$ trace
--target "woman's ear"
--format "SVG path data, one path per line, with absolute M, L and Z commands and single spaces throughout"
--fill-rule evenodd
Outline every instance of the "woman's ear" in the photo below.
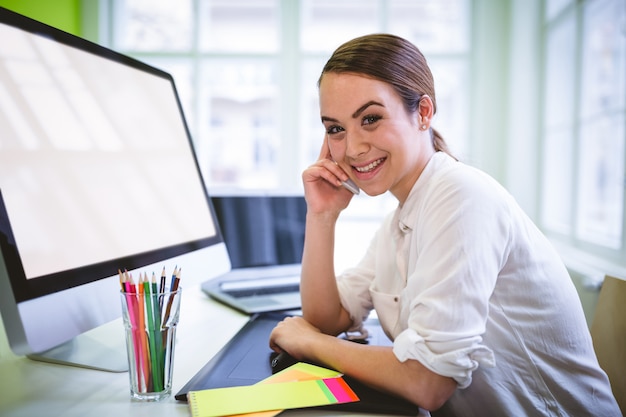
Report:
M 434 106 L 432 101 L 430 97 L 425 93 L 420 99 L 418 106 L 418 118 L 419 126 L 420 130 L 429 130 L 431 121 L 434 115 Z

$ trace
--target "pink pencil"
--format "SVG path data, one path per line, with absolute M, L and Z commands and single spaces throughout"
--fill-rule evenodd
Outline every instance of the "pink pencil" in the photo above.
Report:
M 135 285 L 132 278 L 132 275 L 128 274 L 125 281 L 127 306 L 132 330 L 133 345 L 138 381 L 138 389 L 142 391 L 141 377 L 142 363 L 142 355 L 140 345 L 140 335 L 137 328 L 138 324 L 138 318 L 137 293 Z
M 148 343 L 145 324 L 144 297 L 144 286 L 143 284 L 144 280 L 141 276 L 138 285 L 138 291 L 139 301 L 138 305 L 140 334 L 139 332 L 140 342 L 140 347 L 142 362 L 142 368 L 144 379 L 146 387 L 151 380 L 151 376 Z

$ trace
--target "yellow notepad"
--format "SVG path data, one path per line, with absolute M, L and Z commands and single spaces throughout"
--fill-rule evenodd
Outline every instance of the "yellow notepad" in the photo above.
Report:
M 211 417 L 287 409 L 308 407 L 356 401 L 359 399 L 340 376 L 331 378 L 281 382 L 263 383 L 247 386 L 220 388 L 189 392 L 188 398 L 192 416 L 197 417 Z M 295 372 L 303 372 L 297 368 Z
M 286 382 L 294 381 L 313 380 L 327 378 L 334 378 L 343 375 L 337 371 L 302 362 L 299 362 L 259 382 L 259 384 Z M 265 411 L 234 415 L 238 417 L 273 417 L 285 410 L 272 410 L 270 411 Z

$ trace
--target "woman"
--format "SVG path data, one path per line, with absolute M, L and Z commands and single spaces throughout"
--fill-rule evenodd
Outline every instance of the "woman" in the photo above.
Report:
M 326 134 L 318 161 L 303 172 L 307 212 L 301 287 L 303 316 L 285 319 L 271 332 L 270 347 L 299 359 L 322 363 L 374 387 L 403 397 L 428 410 L 439 410 L 442 415 L 491 415 L 510 416 L 533 415 L 620 415 L 605 373 L 599 368 L 578 296 L 562 262 L 544 237 L 505 190 L 487 175 L 452 158 L 439 134 L 430 125 L 437 108 L 432 76 L 423 55 L 411 43 L 391 35 L 371 35 L 351 40 L 337 49 L 324 68 L 319 83 L 320 111 Z M 334 230 L 340 212 L 347 207 L 353 194 L 340 186 L 349 178 L 371 197 L 390 191 L 399 201 L 398 209 L 386 218 L 360 264 L 336 277 L 333 266 Z M 371 310 L 375 309 L 384 331 L 393 341 L 393 348 L 357 344 L 335 337 L 342 332 L 358 330 Z

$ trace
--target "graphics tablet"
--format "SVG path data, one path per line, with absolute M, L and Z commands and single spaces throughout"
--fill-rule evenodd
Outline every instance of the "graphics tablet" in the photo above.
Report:
M 176 400 L 187 401 L 187 392 L 205 389 L 249 385 L 254 384 L 272 375 L 271 361 L 273 352 L 269 347 L 269 335 L 278 322 L 286 317 L 285 313 L 263 313 L 252 316 L 246 325 L 175 395 Z M 348 376 L 344 376 L 345 380 L 361 400 L 353 403 L 324 406 L 323 408 L 329 410 L 384 414 L 407 415 L 417 415 L 420 410 L 417 406 L 403 399 L 377 391 L 362 384 Z M 377 320 L 370 320 L 366 324 L 369 336 L 365 342 L 374 345 L 392 345 L 378 324 Z

